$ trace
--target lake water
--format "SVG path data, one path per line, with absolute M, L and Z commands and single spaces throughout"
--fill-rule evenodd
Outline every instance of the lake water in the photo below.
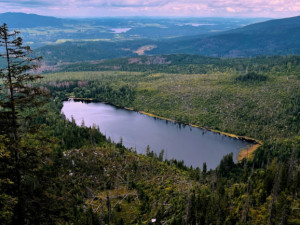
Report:
M 133 28 L 112 28 L 111 31 L 112 29 L 113 33 L 119 34 L 120 33 L 125 33 Z
M 105 103 L 87 103 L 70 100 L 63 103 L 62 111 L 69 120 L 73 117 L 79 126 L 84 121 L 86 126 L 91 126 L 94 124 L 99 126 L 100 130 L 107 138 L 110 137 L 112 141 L 117 142 L 122 138 L 124 147 L 133 148 L 139 153 L 145 154 L 148 144 L 150 149 L 158 153 L 163 149 L 165 150 L 165 157 L 169 159 L 174 158 L 178 160 L 184 160 L 185 164 L 189 166 L 198 167 L 202 168 L 203 162 L 206 162 L 208 168 L 216 168 L 223 156 L 233 152 L 235 160 L 240 150 L 251 143 L 244 141 L 229 137 L 216 133 L 189 126 L 182 125 L 168 121 L 154 118 L 137 112 L 119 108 Z

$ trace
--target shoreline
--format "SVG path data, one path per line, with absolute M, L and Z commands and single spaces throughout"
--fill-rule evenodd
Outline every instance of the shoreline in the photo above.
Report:
M 178 122 L 174 120 L 164 117 L 158 116 L 154 114 L 143 111 L 139 111 L 129 107 L 123 107 L 107 102 L 102 102 L 116 107 L 119 108 L 140 113 L 146 115 L 150 117 L 168 121 L 181 124 L 186 125 L 204 130 L 209 131 L 229 137 L 249 142 L 252 142 L 244 148 L 240 149 L 240 150 L 237 156 L 237 160 L 240 162 L 244 159 L 248 159 L 252 158 L 253 154 L 259 147 L 263 145 L 263 144 L 264 143 L 259 140 L 249 137 L 245 136 L 241 136 L 234 134 L 229 133 L 213 129 L 207 128 L 192 124 L 187 124 Z M 75 101 L 97 102 L 101 102 L 95 100 L 91 98 L 76 98 L 72 96 L 70 96 L 67 100 L 71 99 Z

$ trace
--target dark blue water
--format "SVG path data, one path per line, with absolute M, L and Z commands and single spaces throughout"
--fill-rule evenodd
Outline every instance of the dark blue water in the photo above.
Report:
M 86 126 L 91 126 L 94 124 L 100 127 L 100 131 L 113 141 L 118 143 L 122 137 L 124 146 L 135 149 L 139 153 L 145 154 L 148 144 L 152 150 L 158 154 L 163 148 L 165 152 L 165 158 L 169 159 L 174 158 L 178 160 L 184 160 L 186 165 L 201 168 L 205 161 L 208 168 L 216 168 L 223 156 L 229 153 L 233 152 L 235 160 L 239 151 L 250 143 L 232 138 L 216 133 L 189 126 L 185 126 L 165 120 L 157 119 L 144 115 L 138 112 L 131 111 L 115 107 L 108 104 L 100 103 L 92 103 L 76 102 L 70 100 L 64 102 L 62 110 L 67 119 L 71 120 L 71 116 L 73 116 L 77 124 L 81 125 L 83 119 Z

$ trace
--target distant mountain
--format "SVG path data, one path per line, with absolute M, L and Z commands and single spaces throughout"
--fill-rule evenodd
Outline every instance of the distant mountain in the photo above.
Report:
M 186 54 L 220 57 L 250 57 L 262 55 L 295 55 L 300 54 L 300 16 L 284 19 L 279 19 L 250 25 L 240 28 L 218 33 L 213 35 L 209 34 L 198 36 L 189 36 L 171 39 L 163 39 L 159 41 L 147 39 L 131 41 L 119 41 L 69 42 L 58 45 L 46 46 L 36 50 L 36 53 L 43 56 L 46 61 L 52 64 L 58 62 L 70 62 L 94 60 L 98 60 L 111 58 L 130 57 L 140 55 Z
M 0 14 L 0 24 L 4 23 L 8 24 L 10 28 L 26 28 L 41 27 L 45 27 L 49 26 L 54 27 L 58 27 L 63 26 L 63 21 L 66 21 L 63 19 L 61 19 L 53 17 L 36 15 L 37 14 L 29 14 L 21 13 L 7 12 L 9 13 L 4 13 Z
M 300 16 L 291 18 L 272 20 L 269 21 L 250 25 L 240 28 L 220 33 L 217 35 L 206 37 L 201 37 L 192 39 L 173 41 L 169 43 L 160 43 L 157 48 L 149 52 L 149 54 L 159 54 L 182 53 L 213 56 L 224 57 L 245 57 L 261 55 L 277 55 L 300 54 Z

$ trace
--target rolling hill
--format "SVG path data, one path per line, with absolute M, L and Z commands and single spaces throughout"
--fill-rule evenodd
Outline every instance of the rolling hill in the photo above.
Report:
M 59 27 L 63 26 L 63 23 L 67 20 L 54 17 L 35 15 L 37 14 L 27 14 L 23 13 L 7 12 L 9 13 L 4 13 L 0 14 L 0 24 L 4 23 L 8 24 L 10 28 L 23 28 L 44 27 L 49 27 L 47 26 L 55 27 Z

